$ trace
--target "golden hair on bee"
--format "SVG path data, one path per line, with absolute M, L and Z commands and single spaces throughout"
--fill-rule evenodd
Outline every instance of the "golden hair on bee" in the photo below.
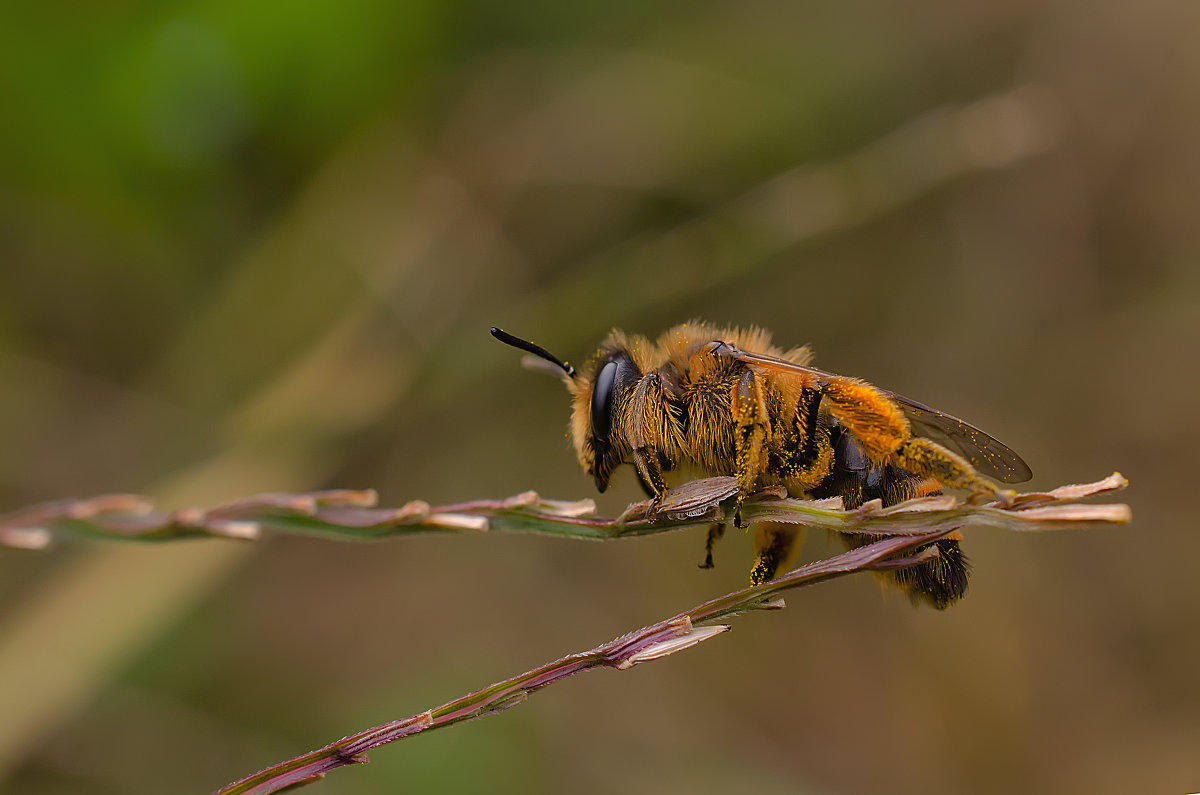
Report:
M 887 505 L 952 487 L 1004 501 L 1010 497 L 985 475 L 1016 483 L 1032 476 L 1027 465 L 1012 451 L 972 425 L 861 380 L 815 369 L 808 347 L 778 348 L 764 329 L 724 327 L 693 321 L 672 327 L 654 340 L 614 329 L 578 371 L 541 347 L 493 328 L 492 335 L 555 366 L 571 395 L 570 435 L 580 464 L 603 492 L 617 466 L 630 465 L 655 507 L 667 489 L 666 475 L 685 465 L 702 475 L 730 475 L 738 478 L 737 505 L 764 486 L 782 486 L 795 497 L 840 497 L 850 509 L 877 498 Z M 942 608 L 963 596 L 970 568 L 955 539 L 938 540 L 940 556 L 921 566 L 887 575 L 913 598 Z M 757 557 L 750 579 L 761 584 L 793 561 L 798 548 L 799 530 L 788 525 L 763 525 L 755 533 Z M 713 527 L 707 540 L 705 566 L 711 566 L 712 545 L 724 528 Z M 851 545 L 863 540 L 847 537 Z

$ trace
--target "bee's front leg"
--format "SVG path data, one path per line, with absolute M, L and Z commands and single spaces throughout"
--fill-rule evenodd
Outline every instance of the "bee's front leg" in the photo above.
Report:
M 651 500 L 649 516 L 652 520 L 659 510 L 667 489 L 667 485 L 662 475 L 657 453 L 644 447 L 634 449 L 633 456 L 640 483 Z
M 649 516 L 653 518 L 657 514 L 668 487 L 662 474 L 662 459 L 660 452 L 666 408 L 663 383 L 657 371 L 643 376 L 638 383 L 629 402 L 625 425 L 626 436 L 632 449 L 633 462 L 636 468 L 640 483 L 652 500 Z
M 713 554 L 715 543 L 722 538 L 725 530 L 725 524 L 713 524 L 708 527 L 705 545 L 705 558 L 703 563 L 699 564 L 699 568 L 706 569 L 710 569 L 714 567 Z

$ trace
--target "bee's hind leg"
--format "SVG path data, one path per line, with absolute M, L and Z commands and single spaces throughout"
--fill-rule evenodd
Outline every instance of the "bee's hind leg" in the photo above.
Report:
M 1002 489 L 980 474 L 962 457 L 930 439 L 912 437 L 905 442 L 896 450 L 895 459 L 900 467 L 910 472 L 931 477 L 948 487 L 964 489 L 974 494 L 996 499 L 1006 505 L 1010 503 L 1016 492 Z
M 837 455 L 837 464 L 830 478 L 812 493 L 814 497 L 841 497 L 846 508 L 855 508 L 872 499 L 880 499 L 884 505 L 893 505 L 908 499 L 941 493 L 938 480 L 907 471 L 889 463 L 881 466 L 872 466 L 856 440 L 839 428 L 835 430 Z M 958 533 L 930 542 L 937 547 L 938 556 L 922 564 L 889 572 L 879 575 L 905 591 L 914 603 L 925 603 L 942 610 L 963 597 L 967 589 L 971 567 L 960 546 Z M 849 549 L 862 546 L 878 539 L 872 536 L 859 534 L 837 534 Z

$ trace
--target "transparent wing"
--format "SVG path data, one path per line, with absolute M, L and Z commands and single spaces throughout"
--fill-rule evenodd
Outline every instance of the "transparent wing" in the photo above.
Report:
M 1032 471 L 1019 455 L 998 440 L 967 422 L 885 389 L 875 387 L 898 403 L 908 418 L 915 434 L 933 439 L 964 456 L 979 472 L 1006 483 L 1020 483 L 1032 478 Z M 842 376 L 766 355 L 748 352 L 720 342 L 722 351 L 745 363 L 779 371 L 809 374 L 822 379 L 836 379 Z

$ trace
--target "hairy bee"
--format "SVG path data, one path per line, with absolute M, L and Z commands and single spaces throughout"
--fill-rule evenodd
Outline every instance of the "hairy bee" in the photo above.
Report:
M 761 329 L 720 328 L 693 321 L 667 330 L 656 341 L 614 330 L 579 371 L 540 347 L 494 328 L 491 333 L 501 341 L 534 354 L 558 367 L 573 400 L 570 431 L 580 463 L 602 493 L 619 464 L 632 464 L 646 493 L 657 501 L 667 490 L 664 474 L 684 464 L 701 474 L 736 476 L 739 482 L 738 503 L 764 486 L 782 485 L 792 497 L 840 497 L 850 509 L 878 497 L 885 506 L 952 487 L 1005 502 L 1012 496 L 985 476 L 1012 484 L 1030 479 L 1032 472 L 1017 454 L 974 426 L 864 381 L 814 369 L 806 346 L 785 350 L 772 346 L 769 334 Z M 916 602 L 944 608 L 965 594 L 970 567 L 955 536 L 937 540 L 939 555 L 920 565 L 888 574 Z M 761 522 L 755 532 L 756 559 L 750 576 L 755 585 L 766 581 L 794 559 L 801 531 L 793 525 Z M 716 525 L 709 530 L 704 567 L 712 566 L 712 546 L 724 528 Z M 866 543 L 863 537 L 846 536 L 848 545 Z

